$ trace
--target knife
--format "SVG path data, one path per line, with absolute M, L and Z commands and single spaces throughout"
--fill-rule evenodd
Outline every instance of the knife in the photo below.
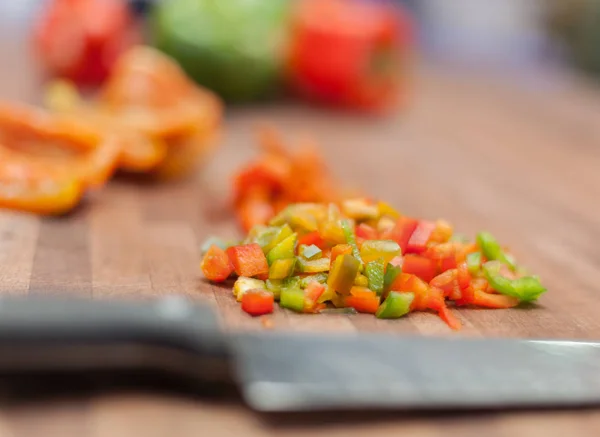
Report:
M 220 329 L 218 319 L 210 306 L 193 303 L 183 298 L 172 297 L 153 301 L 135 302 L 78 300 L 55 298 L 0 298 L 0 375 L 35 376 L 104 370 L 109 372 L 155 370 L 189 378 L 199 383 L 221 383 L 238 386 L 249 407 L 262 412 L 297 412 L 335 410 L 401 409 L 406 410 L 445 410 L 594 406 L 600 404 L 600 343 L 579 341 L 442 338 L 427 338 L 372 334 L 344 335 L 307 335 L 266 332 L 250 333 L 227 333 Z

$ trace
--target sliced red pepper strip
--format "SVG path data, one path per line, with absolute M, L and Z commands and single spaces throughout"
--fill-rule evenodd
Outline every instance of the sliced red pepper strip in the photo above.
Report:
M 423 221 L 419 221 L 407 244 L 406 253 L 421 253 L 425 251 L 427 247 L 427 244 L 436 226 L 434 222 L 422 220 Z
M 432 279 L 429 284 L 433 287 L 439 289 L 443 291 L 445 297 L 450 297 L 455 299 L 461 296 L 460 289 L 458 282 L 458 273 L 457 269 L 452 269 L 444 272 Z
M 226 252 L 233 266 L 237 276 L 254 277 L 268 275 L 269 269 L 266 257 L 261 248 L 257 243 L 247 245 L 235 246 L 228 248 Z
M 413 274 L 417 276 L 426 282 L 431 281 L 434 277 L 436 273 L 436 267 L 434 262 L 429 259 L 422 256 L 411 254 L 409 254 L 404 256 L 402 267 L 404 273 L 408 273 Z
M 407 253 L 407 249 L 408 243 L 411 237 L 417 226 L 418 221 L 414 219 L 406 217 L 400 217 L 397 221 L 395 226 L 390 230 L 386 231 L 382 233 L 381 239 L 389 239 L 397 242 L 401 248 L 402 254 Z
M 258 316 L 272 313 L 274 308 L 274 294 L 268 291 L 259 289 L 254 289 L 248 291 L 243 294 L 241 302 L 243 311 L 253 316 Z
M 511 308 L 516 306 L 519 304 L 519 300 L 514 297 L 497 294 L 486 293 L 486 292 L 479 290 L 474 290 L 474 296 L 473 294 L 472 304 L 478 306 L 489 308 L 502 309 Z

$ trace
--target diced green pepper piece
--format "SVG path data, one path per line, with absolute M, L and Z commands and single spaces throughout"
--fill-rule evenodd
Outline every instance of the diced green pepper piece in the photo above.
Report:
M 299 248 L 299 254 L 303 257 L 308 260 L 319 259 L 322 255 L 322 250 L 314 244 L 309 246 L 305 245 L 301 245 Z
M 323 273 L 318 273 L 311 275 L 310 275 L 303 277 L 299 280 L 299 284 L 301 288 L 306 288 L 307 285 L 311 282 L 318 282 L 324 285 L 327 281 L 328 275 L 329 274 L 321 272 Z
M 268 279 L 266 282 L 266 289 L 271 292 L 272 292 L 276 300 L 279 300 L 280 294 L 282 287 L 282 280 Z
M 352 247 L 353 255 L 355 259 L 362 263 L 363 261 L 357 245 L 354 231 L 353 227 L 350 222 L 351 221 L 345 220 L 341 220 L 341 225 L 346 241 L 347 245 L 348 244 Z
M 368 288 L 376 292 L 379 297 L 382 294 L 384 289 L 384 271 L 385 267 L 383 258 L 366 263 L 365 272 L 368 279 Z
M 489 260 L 496 260 L 501 262 L 507 265 L 513 270 L 515 270 L 516 266 L 512 257 L 507 257 L 506 255 L 493 235 L 487 232 L 480 232 L 477 236 L 477 244 L 483 253 L 484 256 Z
M 349 199 L 342 202 L 342 210 L 345 215 L 356 220 L 362 220 L 377 219 L 380 214 L 379 206 L 377 204 L 373 204 L 364 199 Z
M 498 261 L 491 261 L 483 264 L 483 272 L 491 287 L 498 292 L 505 295 L 513 297 L 525 302 L 533 301 L 539 298 L 540 295 L 547 291 L 540 281 L 538 277 L 534 276 L 527 276 L 511 280 L 505 277 L 501 273 L 502 264 Z
M 414 293 L 402 292 L 403 293 L 391 291 L 385 300 L 379 307 L 376 313 L 376 317 L 382 319 L 392 319 L 399 318 L 410 312 L 410 307 L 414 299 Z
M 302 257 L 297 257 L 297 262 L 298 270 L 302 273 L 316 273 L 329 271 L 330 267 L 330 258 L 321 258 L 313 260 L 307 260 Z
M 265 289 L 265 282 L 261 280 L 247 277 L 240 276 L 234 284 L 233 291 L 234 296 L 236 296 L 237 301 L 241 301 L 243 294 L 250 290 L 255 289 Z
M 466 261 L 468 270 L 471 275 L 476 276 L 480 273 L 481 269 L 481 265 L 482 257 L 480 252 L 476 252 L 467 254 Z
M 267 257 L 268 264 L 271 265 L 275 260 L 280 259 L 289 259 L 295 257 L 295 249 L 297 242 L 297 233 L 292 234 L 279 243 L 272 249 L 268 252 Z
M 282 288 L 280 295 L 280 304 L 283 308 L 287 308 L 297 312 L 303 312 L 305 299 L 304 293 L 302 289 L 295 287 L 293 288 Z
M 354 283 L 357 286 L 368 287 L 369 282 L 368 277 L 360 273 L 356 276 Z
M 293 276 L 283 280 L 281 287 L 282 289 L 289 288 L 296 288 L 300 287 L 300 278 L 298 277 Z
M 401 253 L 401 249 L 397 242 L 390 240 L 368 240 L 363 242 L 360 253 L 364 262 L 370 262 L 382 258 L 386 264 Z
M 334 291 L 338 293 L 347 294 L 354 284 L 355 279 L 359 270 L 360 262 L 354 257 L 351 255 L 345 254 L 337 257 L 335 260 L 330 272 L 327 284 Z
M 395 266 L 389 263 L 388 263 L 386 267 L 384 278 L 384 291 L 383 295 L 385 296 L 389 291 L 391 286 L 396 279 L 402 272 L 401 267 Z
M 278 259 L 274 260 L 269 269 L 269 279 L 284 279 L 293 274 L 296 262 L 296 258 L 289 258 L 287 259 Z

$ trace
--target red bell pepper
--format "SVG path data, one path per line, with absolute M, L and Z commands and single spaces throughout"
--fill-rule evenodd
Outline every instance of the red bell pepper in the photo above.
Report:
M 309 313 L 318 311 L 319 307 L 318 300 L 325 291 L 325 286 L 319 282 L 313 281 L 308 284 L 304 291 L 305 294 L 304 311 L 305 312 Z
M 226 252 L 232 264 L 235 271 L 238 276 L 253 277 L 265 277 L 262 275 L 268 275 L 269 269 L 266 257 L 260 245 L 255 243 L 247 245 L 229 247 Z
M 380 303 L 380 297 L 375 292 L 363 287 L 356 286 L 351 288 L 350 295 L 344 298 L 344 302 L 347 307 L 353 308 L 358 312 L 374 314 L 376 313 Z
M 434 222 L 423 220 L 419 221 L 407 244 L 406 253 L 420 253 L 424 252 L 427 248 L 427 244 L 436 226 Z
M 108 75 L 116 61 L 123 52 L 141 40 L 140 33 L 134 22 L 133 15 L 126 2 L 119 0 L 53 0 L 49 2 L 35 29 L 34 42 L 37 53 L 43 64 L 50 74 L 70 79 L 81 85 L 96 85 L 102 82 Z
M 366 224 L 367 223 L 362 223 L 355 227 L 356 228 L 355 232 L 357 239 L 360 238 L 364 240 L 377 240 L 378 238 L 378 234 L 376 230 L 372 227 Z
M 213 244 L 206 253 L 201 263 L 201 269 L 207 279 L 216 282 L 222 282 L 226 280 L 234 270 L 228 256 L 224 250 Z
M 489 308 L 499 309 L 503 309 L 515 307 L 519 304 L 519 300 L 514 297 L 497 294 L 493 294 L 480 290 L 474 290 L 472 302 L 473 305 Z
M 321 237 L 318 231 L 314 231 L 301 236 L 298 239 L 298 246 L 304 245 L 307 246 L 314 245 L 322 249 L 325 247 L 324 241 Z
M 258 316 L 272 313 L 274 308 L 274 294 L 268 291 L 259 289 L 254 289 L 248 291 L 243 294 L 241 303 L 243 311 L 253 316 Z
M 409 254 L 404 256 L 404 258 L 402 266 L 403 272 L 416 275 L 421 279 L 427 282 L 431 281 L 434 277 L 436 273 L 436 268 L 435 263 L 431 260 L 425 257 L 419 255 Z
M 417 226 L 418 221 L 414 219 L 406 217 L 400 217 L 397 221 L 395 226 L 391 229 L 382 233 L 381 239 L 388 240 L 386 239 L 392 240 L 397 242 L 400 247 L 403 255 L 407 250 L 408 243 L 411 237 Z
M 380 110 L 390 107 L 397 99 L 401 76 L 402 52 L 409 42 L 410 28 L 408 16 L 399 6 L 388 3 L 359 0 L 302 0 L 298 2 L 292 25 L 288 74 L 291 85 L 299 93 L 320 102 L 354 108 Z

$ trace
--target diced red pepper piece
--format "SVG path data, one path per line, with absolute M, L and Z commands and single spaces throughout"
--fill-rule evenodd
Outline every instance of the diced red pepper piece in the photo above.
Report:
M 431 260 L 422 256 L 411 254 L 409 254 L 404 256 L 402 267 L 404 273 L 408 273 L 413 274 L 417 276 L 426 282 L 431 281 L 434 277 L 436 273 L 436 268 L 435 263 Z
M 519 300 L 514 297 L 498 294 L 493 294 L 489 293 L 479 290 L 474 290 L 474 294 L 472 302 L 473 305 L 489 308 L 499 309 L 503 309 L 515 307 L 519 304 Z
M 357 226 L 355 231 L 357 239 L 361 238 L 365 240 L 377 240 L 378 238 L 378 234 L 376 230 L 374 228 L 370 226 L 365 223 L 362 223 Z
M 324 240 L 323 240 L 318 231 L 314 231 L 301 236 L 298 239 L 298 247 L 302 245 L 311 246 L 309 245 L 314 245 L 322 249 L 324 248 L 325 244 Z
M 305 304 L 304 311 L 309 313 L 317 311 L 318 305 L 318 300 L 321 296 L 325 290 L 325 286 L 318 282 L 314 281 L 309 283 L 305 290 Z
M 468 269 L 466 262 L 462 262 L 458 267 L 457 272 L 457 277 L 459 286 L 461 290 L 463 290 L 469 286 L 470 286 L 471 282 L 471 276 Z
M 214 282 L 221 282 L 226 280 L 234 270 L 229 258 L 225 251 L 213 244 L 206 253 L 201 263 L 201 269 L 206 278 Z
M 419 222 L 414 219 L 406 217 L 400 217 L 397 221 L 395 226 L 390 230 L 383 232 L 380 239 L 388 240 L 386 239 L 392 240 L 397 242 L 401 248 L 403 254 L 405 254 L 407 249 L 408 243 Z
M 427 244 L 431 235 L 435 228 L 436 224 L 430 221 L 423 220 L 419 221 L 407 244 L 406 253 L 420 253 L 424 252 L 427 248 Z
M 350 295 L 345 297 L 344 300 L 345 305 L 354 309 L 359 312 L 372 314 L 376 313 L 380 303 L 380 297 L 375 292 L 363 287 L 354 286 L 350 291 Z
M 429 282 L 430 286 L 441 290 L 443 291 L 445 297 L 451 297 L 452 299 L 456 299 L 460 298 L 461 294 L 461 290 L 458 281 L 458 273 L 457 269 L 451 269 L 453 270 L 448 270 L 440 274 L 434 278 Z
M 261 248 L 257 243 L 229 247 L 226 252 L 233 265 L 235 271 L 238 276 L 253 277 L 264 275 L 268 275 L 269 267 L 265 256 Z
M 248 291 L 243 294 L 241 303 L 243 311 L 253 316 L 258 316 L 272 313 L 274 308 L 274 297 L 273 293 L 260 289 L 254 289 Z

